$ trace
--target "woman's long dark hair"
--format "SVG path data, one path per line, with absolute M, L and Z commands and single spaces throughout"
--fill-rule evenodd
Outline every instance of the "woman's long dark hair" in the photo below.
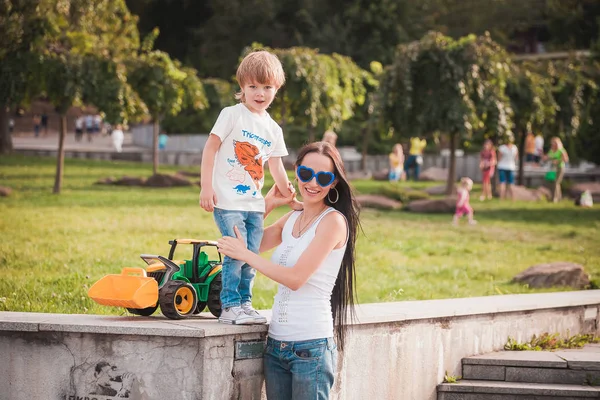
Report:
M 305 156 L 310 153 L 316 153 L 329 157 L 334 163 L 334 173 L 337 180 L 335 187 L 340 195 L 337 202 L 333 203 L 328 199 L 333 196 L 329 194 L 324 200 L 327 205 L 336 209 L 346 217 L 348 224 L 348 239 L 346 248 L 331 297 L 331 304 L 336 337 L 338 347 L 343 351 L 345 340 L 345 335 L 348 319 L 354 319 L 355 289 L 355 245 L 359 224 L 359 207 L 346 175 L 345 169 L 340 155 L 336 148 L 327 142 L 316 142 L 303 146 L 299 151 L 296 166 L 301 165 Z

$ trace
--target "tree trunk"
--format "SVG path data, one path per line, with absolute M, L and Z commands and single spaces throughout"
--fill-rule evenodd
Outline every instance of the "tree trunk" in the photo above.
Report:
M 367 127 L 363 129 L 363 139 L 361 155 L 362 155 L 361 162 L 361 170 L 366 173 L 366 162 L 368 151 L 368 147 L 370 143 L 372 134 L 372 127 L 371 123 L 367 122 Z
M 447 181 L 446 190 L 446 194 L 450 195 L 454 193 L 455 186 L 456 164 L 456 156 L 455 154 L 457 145 L 456 147 L 457 136 L 455 131 L 450 134 L 450 159 L 449 164 Z
M 8 154 L 12 152 L 13 148 L 12 142 L 12 138 L 9 129 L 9 107 L 3 104 L 0 108 L 0 154 Z
M 153 120 L 153 173 L 155 176 L 158 172 L 159 158 L 158 146 L 159 126 L 159 119 L 160 118 L 156 117 Z
M 66 113 L 62 113 L 64 114 L 60 114 L 59 139 L 59 144 L 57 156 L 57 164 L 55 180 L 53 191 L 54 194 L 60 194 L 62 185 L 64 164 L 64 144 L 66 136 L 67 126 L 67 120 Z
M 525 150 L 525 146 L 526 132 L 521 130 L 520 134 L 518 146 L 519 158 L 519 166 L 518 181 L 518 185 L 523 185 L 524 183 L 524 170 Z

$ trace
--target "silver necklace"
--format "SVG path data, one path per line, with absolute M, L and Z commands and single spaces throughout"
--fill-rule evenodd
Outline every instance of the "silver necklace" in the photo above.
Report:
M 297 236 L 300 237 L 311 225 L 318 216 L 322 213 L 324 209 L 322 210 L 321 210 L 312 217 L 307 224 L 304 225 L 304 227 L 301 227 L 304 221 L 305 212 L 303 210 L 300 218 L 300 222 L 298 226 L 298 231 Z

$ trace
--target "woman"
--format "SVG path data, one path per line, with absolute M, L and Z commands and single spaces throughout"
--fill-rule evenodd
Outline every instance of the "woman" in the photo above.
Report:
M 266 276 L 280 284 L 274 303 L 264 360 L 267 399 L 328 399 L 336 371 L 337 351 L 334 339 L 334 324 L 336 342 L 343 350 L 348 308 L 354 305 L 354 253 L 358 223 L 358 209 L 338 151 L 328 143 L 318 142 L 306 145 L 300 150 L 296 163 L 296 175 L 298 182 L 298 191 L 303 199 L 304 211 L 291 211 L 265 230 L 260 247 L 260 253 L 277 247 L 270 262 L 248 250 L 236 228 L 236 238 L 224 237 L 218 242 L 220 253 L 245 262 Z M 273 187 L 265 197 L 267 214 L 275 207 L 289 202 Z
M 498 150 L 498 159 L 497 166 L 500 185 L 500 198 L 504 199 L 508 197 L 512 200 L 514 200 L 514 194 L 512 189 L 514 184 L 516 167 L 516 163 L 518 158 L 518 150 L 514 143 L 514 139 L 509 136 L 507 143 L 500 146 Z
M 555 203 L 559 202 L 562 198 L 561 184 L 564 176 L 565 163 L 569 161 L 568 153 L 564 148 L 561 139 L 557 137 L 553 137 L 551 140 L 551 147 L 549 152 L 544 156 L 544 160 L 550 160 L 553 166 L 556 170 L 556 175 L 553 187 L 553 202 Z
M 483 143 L 483 148 L 480 153 L 480 162 L 479 166 L 482 174 L 482 193 L 479 200 L 483 201 L 487 199 L 492 200 L 491 178 L 494 174 L 494 170 L 496 165 L 496 156 L 494 148 L 491 140 L 487 139 Z
M 405 180 L 404 173 L 404 157 L 402 144 L 398 143 L 394 145 L 392 152 L 389 155 L 389 160 L 390 168 L 388 177 L 390 182 L 397 182 L 400 180 Z

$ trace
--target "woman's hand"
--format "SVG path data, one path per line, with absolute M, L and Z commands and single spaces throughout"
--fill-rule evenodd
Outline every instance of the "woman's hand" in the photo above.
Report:
M 252 253 L 247 248 L 245 241 L 239 231 L 237 227 L 238 226 L 234 226 L 235 238 L 227 236 L 223 237 L 217 241 L 218 245 L 218 250 L 220 253 L 235 259 L 247 262 L 247 256 Z

